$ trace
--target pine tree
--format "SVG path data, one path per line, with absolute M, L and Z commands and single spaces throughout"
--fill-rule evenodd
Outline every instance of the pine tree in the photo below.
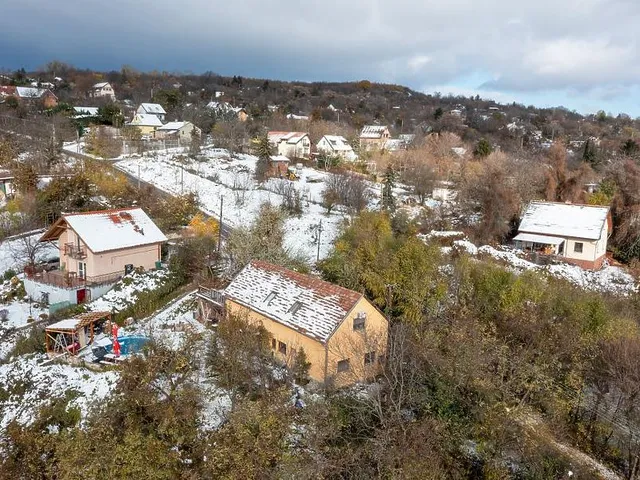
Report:
M 598 163 L 598 158 L 597 153 L 595 147 L 591 141 L 587 140 L 585 143 L 583 154 L 583 160 L 587 163 L 589 163 L 592 167 L 596 167 Z
M 393 189 L 395 186 L 396 175 L 392 165 L 390 164 L 387 168 L 383 179 L 382 202 L 382 206 L 384 210 L 393 211 L 395 210 L 395 202 L 393 194 Z
M 270 158 L 272 154 L 272 147 L 269 141 L 267 132 L 265 134 L 253 140 L 253 147 L 254 153 L 258 156 L 258 160 L 256 164 L 255 177 L 258 182 L 263 182 L 267 177 L 270 165 Z
M 303 348 L 301 348 L 297 351 L 291 370 L 292 374 L 295 382 L 300 385 L 306 385 L 309 381 L 309 371 L 311 364 L 308 360 L 305 352 Z
M 474 150 L 474 156 L 479 157 L 486 157 L 491 154 L 493 149 L 491 145 L 485 138 L 479 140 Z

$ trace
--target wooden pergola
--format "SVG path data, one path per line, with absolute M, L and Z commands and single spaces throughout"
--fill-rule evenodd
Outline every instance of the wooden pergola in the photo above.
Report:
M 95 335 L 96 325 L 111 320 L 111 312 L 101 311 L 103 312 L 89 312 L 80 314 L 70 319 L 59 321 L 45 328 L 45 343 L 47 354 L 51 357 L 67 353 L 75 356 L 83 348 L 93 343 Z

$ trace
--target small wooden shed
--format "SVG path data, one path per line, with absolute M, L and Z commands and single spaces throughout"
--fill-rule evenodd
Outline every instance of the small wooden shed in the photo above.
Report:
M 63 354 L 77 355 L 80 350 L 88 345 L 92 344 L 96 336 L 104 331 L 105 323 L 111 319 L 111 312 L 89 312 L 80 314 L 70 319 L 63 320 L 50 325 L 45 328 L 45 340 L 46 350 L 49 357 L 53 357 Z

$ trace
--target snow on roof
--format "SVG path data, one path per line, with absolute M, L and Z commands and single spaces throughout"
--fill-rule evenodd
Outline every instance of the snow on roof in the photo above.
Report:
M 272 162 L 289 162 L 290 160 L 289 158 L 283 155 L 274 155 L 269 157 Z
M 230 112 L 238 113 L 245 110 L 241 107 L 234 107 L 227 102 L 218 102 L 212 101 L 207 104 L 208 109 L 216 110 L 223 113 Z
M 139 112 L 141 108 L 142 109 L 144 113 L 157 115 L 155 114 L 166 114 L 166 112 L 163 107 L 159 104 L 151 103 L 142 103 L 139 109 L 138 110 Z
M 77 106 L 73 108 L 77 115 L 78 114 L 80 115 L 97 116 L 99 108 L 97 107 L 79 107 Z
M 546 235 L 596 240 L 600 238 L 602 229 L 608 217 L 609 207 L 547 202 L 531 202 L 523 216 L 519 228 L 519 232 L 533 233 Z
M 110 84 L 107 82 L 101 82 L 99 83 L 94 84 L 92 88 L 95 89 L 100 89 Z
M 308 136 L 308 134 L 303 132 L 295 132 L 273 131 L 269 131 L 268 134 L 269 142 L 277 144 L 283 142 L 290 144 L 295 144 L 302 140 L 303 138 Z
M 300 120 L 309 120 L 309 116 L 292 114 L 291 113 L 286 116 L 287 119 Z
M 153 114 L 149 114 L 137 113 L 131 122 L 132 125 L 149 126 L 154 126 L 159 127 L 163 126 L 162 122 L 157 116 Z
M 362 128 L 362 130 L 360 134 L 360 138 L 369 138 L 373 139 L 380 138 L 385 134 L 388 134 L 388 130 L 387 126 L 371 125 L 367 125 Z
M 353 149 L 346 139 L 342 136 L 334 135 L 325 135 L 323 138 L 333 151 L 352 151 Z
M 141 208 L 129 208 L 63 215 L 63 219 L 78 235 L 90 250 L 95 253 L 128 248 L 164 242 L 168 239 Z
M 156 130 L 167 131 L 176 131 L 181 129 L 186 126 L 189 122 L 179 121 L 175 121 L 173 122 L 169 122 L 161 127 L 160 127 Z
M 65 319 L 50 325 L 46 327 L 46 329 L 55 330 L 75 330 L 77 326 L 80 322 L 80 319 L 73 318 L 71 319 Z
M 245 306 L 303 334 L 321 342 L 326 342 L 361 298 L 361 294 L 321 280 L 315 277 L 294 272 L 284 268 L 260 261 L 253 261 L 243 269 L 225 290 L 225 294 L 228 298 Z
M 39 98 L 43 96 L 48 90 L 43 88 L 25 87 L 16 87 L 16 92 L 19 97 L 24 98 Z
M 386 150 L 393 151 L 397 151 L 403 149 L 406 145 L 404 141 L 400 139 L 387 139 L 384 145 L 384 149 Z
M 561 244 L 564 240 L 563 238 L 544 235 L 525 233 L 520 233 L 512 240 L 524 242 L 529 242 L 541 244 L 546 245 L 557 245 Z

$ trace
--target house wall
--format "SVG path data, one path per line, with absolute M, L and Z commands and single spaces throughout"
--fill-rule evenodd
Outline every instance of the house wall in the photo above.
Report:
M 310 137 L 306 136 L 301 139 L 295 144 L 291 144 L 284 141 L 279 143 L 278 148 L 278 154 L 292 158 L 304 158 L 310 156 L 311 143 L 309 138 Z
M 124 249 L 101 253 L 95 253 L 89 252 L 87 260 L 88 275 L 93 276 L 106 275 L 125 271 L 125 265 L 131 264 L 135 267 L 143 266 L 145 270 L 155 269 L 155 262 L 161 260 L 161 249 L 160 244 L 153 244 L 139 247 Z
M 366 298 L 361 298 L 345 320 L 328 341 L 327 376 L 327 381 L 337 387 L 341 387 L 357 382 L 365 381 L 381 371 L 383 361 L 387 354 L 388 326 L 387 320 Z M 362 312 L 366 313 L 365 330 L 354 330 L 353 325 L 355 317 Z M 350 371 L 338 372 L 338 361 L 348 359 L 350 364 Z M 366 365 L 364 360 L 365 354 L 371 352 L 375 352 L 375 360 L 372 364 Z
M 380 370 L 381 364 L 378 359 L 386 357 L 387 347 L 388 323 L 382 314 L 363 297 L 356 305 L 341 325 L 325 345 L 293 329 L 274 321 L 227 298 L 226 307 L 229 313 L 248 317 L 252 321 L 260 322 L 276 341 L 275 357 L 291 366 L 296 351 L 303 347 L 310 365 L 309 375 L 313 380 L 323 383 L 327 381 L 337 387 L 346 386 L 373 376 Z M 361 312 L 365 312 L 367 316 L 364 330 L 353 330 L 353 319 Z M 350 360 L 350 371 L 337 373 L 338 360 Z M 366 352 L 376 352 L 376 361 L 368 366 L 364 366 L 364 357 Z M 278 352 L 278 341 L 287 344 L 287 355 Z
M 61 235 L 58 241 L 61 270 L 72 272 L 79 272 L 78 263 L 82 262 L 86 263 L 86 276 L 93 277 L 123 272 L 126 264 L 132 264 L 136 267 L 143 266 L 146 270 L 155 269 L 155 262 L 161 259 L 161 249 L 160 244 L 155 244 L 101 253 L 94 253 L 89 250 L 73 229 L 67 228 Z M 66 243 L 78 244 L 78 240 L 81 247 L 84 247 L 87 257 L 79 260 L 70 257 L 64 254 L 64 247 Z
M 34 301 L 41 301 L 43 297 L 43 293 L 48 295 L 49 305 L 58 303 L 67 302 L 73 305 L 77 304 L 77 291 L 85 288 L 71 288 L 67 289 L 44 283 L 41 283 L 25 277 L 23 280 L 26 294 Z M 113 288 L 115 282 L 94 286 L 86 286 L 89 292 L 86 296 L 86 302 L 99 298 Z
M 335 151 L 333 147 L 328 140 L 324 137 L 317 143 L 317 150 L 322 153 L 330 155 L 335 155 L 345 160 L 350 161 L 354 161 L 356 158 L 355 152 L 351 149 L 352 150 L 345 150 Z
M 291 365 L 295 357 L 294 350 L 297 351 L 301 348 L 303 348 L 310 364 L 309 377 L 318 382 L 323 382 L 325 377 L 325 345 L 306 336 L 297 331 L 272 320 L 237 303 L 227 298 L 226 307 L 228 313 L 241 316 L 245 316 L 251 321 L 256 322 L 260 322 L 276 342 L 280 341 L 287 345 L 287 354 L 283 355 L 278 352 L 278 347 L 277 343 L 273 354 L 280 360 L 284 362 L 288 365 Z

